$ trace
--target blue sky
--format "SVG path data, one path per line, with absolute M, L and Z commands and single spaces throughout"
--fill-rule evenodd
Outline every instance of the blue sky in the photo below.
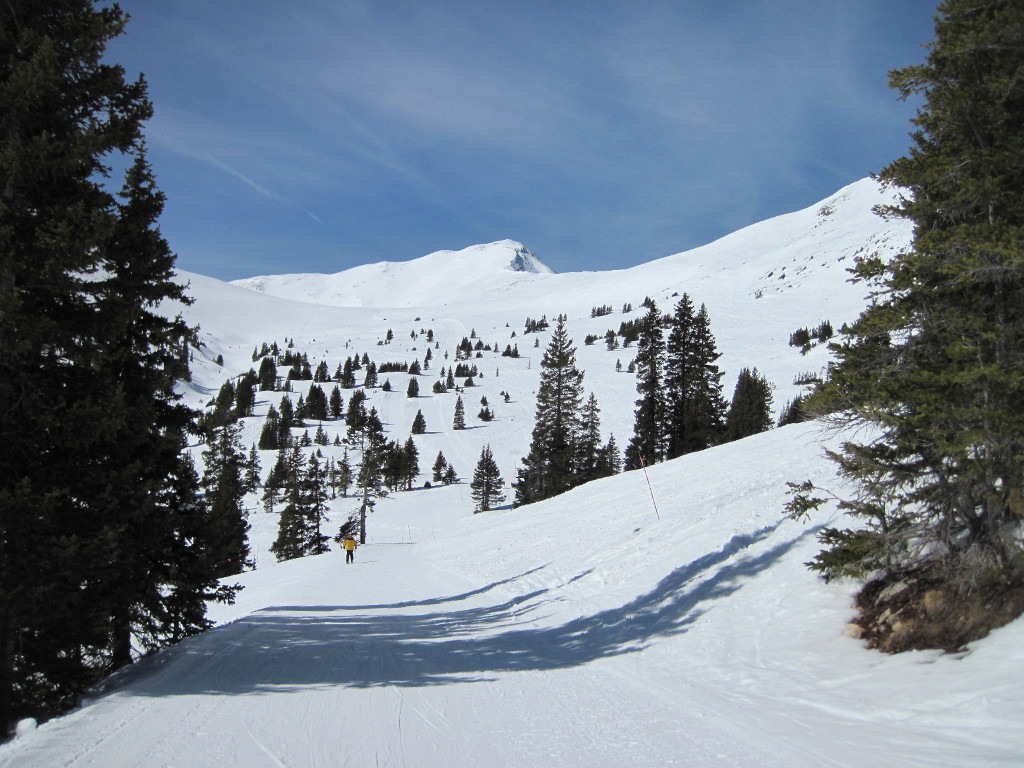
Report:
M 602 0 L 508 1 L 297 0 L 289 3 L 194 0 L 121 0 L 131 19 L 125 35 L 108 45 L 108 59 L 146 76 L 156 112 L 146 131 L 151 162 L 168 202 L 160 225 L 182 268 L 222 279 L 294 272 L 335 272 L 369 262 L 409 260 L 431 252 L 508 238 L 522 241 L 557 272 L 623 268 L 695 247 L 756 221 L 811 205 L 906 153 L 914 108 L 886 87 L 889 69 L 921 62 L 933 33 L 933 0 L 756 0 L 609 2 Z

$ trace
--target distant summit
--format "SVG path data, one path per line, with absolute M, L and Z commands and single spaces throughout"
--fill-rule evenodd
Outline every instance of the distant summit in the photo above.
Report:
M 360 307 L 401 307 L 439 305 L 470 296 L 477 297 L 494 290 L 505 290 L 525 280 L 536 280 L 555 273 L 523 244 L 512 240 L 504 240 L 486 244 L 474 245 L 458 251 L 442 250 L 406 262 L 386 262 L 364 265 L 333 274 L 298 274 L 256 277 L 233 281 L 235 285 L 289 300 L 335 306 Z

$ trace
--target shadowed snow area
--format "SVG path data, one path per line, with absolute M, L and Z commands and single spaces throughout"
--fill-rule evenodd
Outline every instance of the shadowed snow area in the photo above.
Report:
M 1017 675 L 1024 665 L 1021 627 L 1011 624 L 960 658 L 931 652 L 884 658 L 842 635 L 852 584 L 823 584 L 801 565 L 815 552 L 814 528 L 780 519 L 779 477 L 829 478 L 815 427 L 800 424 L 650 468 L 661 517 L 656 518 L 643 477 L 633 473 L 587 485 L 557 499 L 523 508 L 468 516 L 465 485 L 388 499 L 371 519 L 371 539 L 349 566 L 338 553 L 259 568 L 240 577 L 245 586 L 237 605 L 214 610 L 222 625 L 114 676 L 106 693 L 0 751 L 0 765 L 135 766 L 529 765 L 944 766 L 1013 765 L 1022 752 Z M 742 482 L 721 482 L 737 466 L 745 467 Z

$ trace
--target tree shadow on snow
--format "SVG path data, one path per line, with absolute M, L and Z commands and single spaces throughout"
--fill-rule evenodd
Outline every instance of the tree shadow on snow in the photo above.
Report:
M 384 605 L 294 606 L 270 607 L 196 637 L 158 655 L 153 673 L 135 680 L 133 691 L 146 695 L 267 693 L 316 686 L 376 687 L 381 686 L 430 686 L 490 680 L 500 673 L 565 669 L 640 650 L 656 639 L 684 633 L 719 600 L 739 591 L 746 581 L 776 563 L 802 538 L 815 533 L 814 528 L 755 554 L 745 551 L 768 538 L 778 525 L 732 538 L 725 546 L 669 573 L 649 592 L 625 604 L 555 626 L 538 625 L 550 603 L 564 599 L 550 589 L 540 589 L 494 604 L 433 612 L 408 612 L 478 596 L 510 579 L 459 596 Z

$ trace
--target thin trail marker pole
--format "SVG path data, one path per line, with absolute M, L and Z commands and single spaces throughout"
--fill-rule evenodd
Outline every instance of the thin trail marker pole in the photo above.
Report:
M 640 461 L 648 484 L 657 518 L 660 521 L 660 514 L 657 507 L 652 487 L 643 457 L 639 456 Z

